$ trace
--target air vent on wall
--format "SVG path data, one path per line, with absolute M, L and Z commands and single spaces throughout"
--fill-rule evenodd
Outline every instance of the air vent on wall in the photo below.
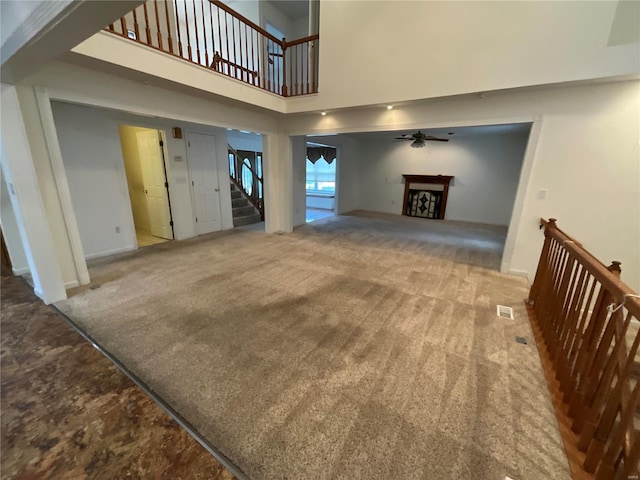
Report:
M 513 310 L 512 307 L 505 306 L 501 305 L 497 305 L 497 315 L 503 318 L 514 320 Z

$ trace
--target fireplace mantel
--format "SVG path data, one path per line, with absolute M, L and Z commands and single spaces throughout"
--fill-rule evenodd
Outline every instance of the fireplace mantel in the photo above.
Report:
M 409 204 L 409 200 L 411 188 L 411 184 L 442 185 L 442 199 L 438 219 L 444 219 L 445 215 L 448 193 L 449 185 L 454 176 L 442 175 L 426 175 L 404 174 L 402 175 L 405 180 L 405 188 L 402 215 L 409 215 L 407 211 Z

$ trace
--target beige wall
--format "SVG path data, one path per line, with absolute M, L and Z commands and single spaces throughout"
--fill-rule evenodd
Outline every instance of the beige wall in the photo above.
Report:
M 119 132 L 130 200 L 136 231 L 146 232 L 150 232 L 150 223 L 146 200 L 142 170 L 142 166 L 137 139 L 137 133 L 150 130 L 150 129 L 125 125 L 119 125 Z

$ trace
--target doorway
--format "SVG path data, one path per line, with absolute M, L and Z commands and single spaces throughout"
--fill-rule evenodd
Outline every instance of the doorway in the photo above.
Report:
M 313 143 L 307 143 L 306 172 L 306 223 L 311 222 L 316 220 L 334 215 L 336 204 L 336 180 L 337 148 Z
M 162 133 L 158 130 L 127 125 L 119 125 L 119 131 L 131 207 L 135 228 L 138 248 L 165 242 L 174 239 L 172 215 L 163 144 Z

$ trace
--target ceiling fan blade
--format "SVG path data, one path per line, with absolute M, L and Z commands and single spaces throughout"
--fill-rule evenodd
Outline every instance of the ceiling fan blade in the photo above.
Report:
M 450 140 L 448 139 L 444 139 L 431 136 L 426 136 L 424 139 L 427 141 L 434 141 L 447 142 Z
M 397 137 L 394 139 L 399 140 L 415 140 L 411 137 Z

